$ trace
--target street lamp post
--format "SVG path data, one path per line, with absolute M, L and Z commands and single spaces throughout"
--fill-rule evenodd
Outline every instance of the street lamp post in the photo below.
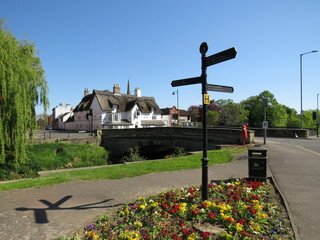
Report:
M 303 126 L 303 115 L 302 98 L 302 56 L 307 54 L 314 53 L 318 52 L 318 50 L 314 50 L 312 51 L 300 54 L 300 103 L 301 107 L 300 116 L 300 127 L 302 130 Z
M 179 124 L 179 96 L 178 89 L 175 91 L 173 91 L 172 95 L 176 95 L 177 97 L 177 127 Z
M 316 120 L 317 130 L 317 138 L 319 138 L 319 116 L 318 101 L 318 97 L 320 94 L 319 92 L 317 95 L 317 113 L 316 118 L 317 116 Z

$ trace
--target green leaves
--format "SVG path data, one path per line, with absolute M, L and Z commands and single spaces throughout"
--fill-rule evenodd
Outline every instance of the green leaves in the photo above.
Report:
M 36 126 L 35 111 L 35 106 L 39 103 L 43 104 L 45 112 L 48 106 L 47 91 L 47 85 L 39 57 L 35 56 L 36 50 L 34 46 L 25 40 L 19 41 L 7 30 L 3 24 L 3 19 L 0 23 L 0 113 L 0 163 L 11 163 L 17 166 L 25 161 L 26 157 L 25 145 L 27 138 L 27 134 L 32 135 Z

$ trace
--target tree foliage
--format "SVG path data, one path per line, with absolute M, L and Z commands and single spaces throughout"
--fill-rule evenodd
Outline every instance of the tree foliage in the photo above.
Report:
M 312 113 L 314 110 L 306 110 L 305 112 L 304 110 L 303 119 L 303 127 L 306 128 L 316 128 L 316 122 L 317 121 L 313 120 Z M 299 117 L 301 116 L 300 114 Z
M 201 106 L 193 105 L 188 108 L 187 112 L 191 114 L 191 121 L 194 122 L 198 122 L 202 121 L 202 108 Z
M 273 94 L 268 91 L 264 91 L 257 96 L 248 97 L 250 98 L 241 102 L 244 108 L 249 111 L 249 125 L 255 127 L 261 127 L 264 120 L 264 101 L 267 100 L 266 111 L 266 119 L 268 122 L 270 127 L 286 127 L 288 120 L 287 108 L 284 106 L 278 103 Z
M 208 111 L 207 114 L 207 123 L 209 126 L 213 126 L 218 125 L 219 121 L 219 113 L 216 111 Z
M 32 137 L 36 124 L 35 105 L 42 104 L 45 112 L 48 105 L 47 92 L 47 83 L 45 79 L 45 75 L 41 65 L 40 59 L 36 54 L 36 50 L 34 45 L 25 40 L 19 41 L 8 31 L 0 18 L 0 163 L 11 164 L 15 166 L 24 161 L 26 157 L 25 145 L 28 135 Z
M 248 110 L 245 109 L 241 104 L 235 103 L 230 99 L 224 100 L 221 99 L 216 101 L 216 104 L 220 107 L 219 116 L 219 125 L 224 126 L 241 126 L 248 117 Z
M 37 128 L 40 129 L 45 129 L 48 125 L 48 118 L 46 114 L 38 114 L 36 117 L 37 124 Z

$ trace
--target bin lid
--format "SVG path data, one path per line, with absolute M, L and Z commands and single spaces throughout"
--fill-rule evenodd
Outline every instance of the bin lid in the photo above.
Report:
M 249 147 L 248 150 L 251 151 L 260 151 L 258 152 L 262 151 L 266 151 L 268 150 L 264 147 Z

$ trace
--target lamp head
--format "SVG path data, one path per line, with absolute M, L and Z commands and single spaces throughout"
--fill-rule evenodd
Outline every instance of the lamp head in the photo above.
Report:
M 311 52 L 315 53 L 319 51 L 318 50 L 314 50 Z

